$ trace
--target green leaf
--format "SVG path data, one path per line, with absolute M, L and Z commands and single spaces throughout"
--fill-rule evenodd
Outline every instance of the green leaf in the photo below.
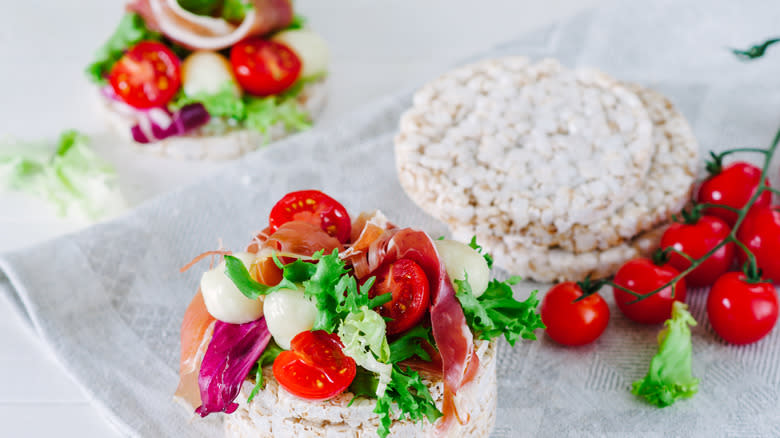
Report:
M 121 58 L 126 51 L 137 43 L 146 40 L 160 41 L 162 38 L 161 34 L 154 32 L 147 28 L 142 17 L 135 13 L 129 12 L 124 15 L 115 31 L 104 44 L 95 53 L 94 61 L 87 67 L 86 72 L 91 81 L 101 85 L 106 83 L 106 77 L 115 63 Z
M 304 16 L 295 13 L 291 22 L 287 27 L 286 30 L 301 29 L 305 27 L 307 20 Z
M 692 376 L 692 346 L 690 326 L 698 324 L 687 310 L 687 305 L 676 300 L 673 306 L 671 319 L 665 321 L 665 328 L 660 332 L 658 337 L 659 349 L 657 354 L 652 358 L 647 375 L 632 384 L 632 394 L 645 398 L 650 403 L 660 407 L 669 406 L 679 399 L 692 397 L 698 390 L 699 380 Z
M 348 390 L 353 393 L 355 397 L 350 401 L 350 405 L 357 397 L 377 398 L 377 391 L 379 380 L 376 374 L 358 365 L 356 372 L 356 375 L 349 387 Z
M 733 53 L 739 58 L 744 61 L 756 59 L 762 57 L 765 53 L 768 48 L 773 45 L 780 42 L 780 38 L 773 38 L 767 40 L 760 44 L 751 47 L 745 50 L 732 49 L 732 53 Z
M 486 291 L 478 298 L 474 297 L 467 279 L 461 280 L 454 280 L 456 287 L 456 296 L 462 305 L 465 317 L 473 332 L 481 339 L 490 340 L 503 334 L 510 345 L 514 345 L 518 339 L 536 339 L 535 330 L 545 327 L 537 310 L 539 300 L 536 296 L 538 291 L 534 291 L 524 302 L 514 300 L 511 285 L 515 278 L 502 282 L 494 279 L 489 283 Z
M 277 356 L 284 350 L 280 347 L 272 340 L 271 340 L 258 360 L 258 361 L 253 370 L 255 374 L 256 383 L 248 398 L 247 403 L 250 403 L 259 391 L 264 388 L 264 380 L 262 370 L 264 366 L 272 365 Z
M 346 299 L 343 295 L 343 289 L 337 291 L 337 285 L 342 282 L 341 278 L 348 274 L 345 263 L 338 257 L 338 251 L 334 249 L 333 254 L 321 256 L 318 260 L 315 271 L 309 279 L 303 282 L 304 294 L 307 298 L 314 299 L 318 311 L 313 330 L 324 330 L 331 334 L 336 330 L 341 319 L 345 316 L 343 311 L 338 311 L 339 305 Z
M 271 287 L 262 284 L 254 280 L 251 276 L 243 262 L 239 259 L 230 255 L 225 255 L 224 258 L 226 265 L 225 274 L 234 284 L 243 295 L 250 299 L 256 299 L 261 296 L 269 294 Z
M 478 245 L 476 240 L 476 236 L 473 236 L 469 244 L 470 247 L 480 253 L 483 257 L 487 263 L 488 268 L 492 269 L 494 261 L 492 256 L 485 251 L 483 249 L 480 245 Z
M 176 0 L 182 8 L 197 15 L 212 16 L 219 8 L 223 0 Z
M 342 350 L 345 354 L 354 359 L 358 365 L 378 375 L 377 396 L 382 397 L 391 378 L 392 365 L 388 362 L 390 355 L 390 351 L 386 336 L 386 326 L 382 317 L 376 312 L 366 307 L 357 311 L 349 313 L 343 320 L 338 329 L 338 335 L 344 346 Z
M 395 363 L 417 356 L 423 360 L 431 362 L 431 358 L 427 351 L 421 345 L 424 340 L 433 346 L 435 342 L 432 336 L 432 332 L 430 327 L 426 327 L 422 325 L 418 325 L 404 333 L 401 337 L 390 343 L 390 362 Z
M 229 119 L 233 119 L 240 122 L 246 120 L 246 107 L 243 99 L 238 96 L 237 87 L 235 83 L 228 81 L 220 86 L 219 91 L 213 94 L 205 93 L 200 93 L 190 96 L 181 91 L 174 100 L 169 105 L 170 110 L 175 111 L 187 105 L 194 103 L 202 103 L 212 117 L 223 117 Z
M 380 437 L 386 437 L 390 432 L 389 428 L 393 420 L 393 407 L 396 406 L 400 412 L 399 419 L 407 418 L 414 422 L 420 422 L 426 417 L 431 424 L 443 415 L 436 407 L 435 403 L 426 385 L 422 381 L 418 373 L 407 368 L 404 372 L 398 365 L 393 365 L 391 379 L 384 396 L 378 398 L 374 412 L 380 416 L 380 424 L 377 431 Z
M 225 20 L 236 23 L 243 21 L 248 11 L 254 7 L 251 2 L 242 0 L 224 0 L 224 3 L 222 7 L 221 15 Z

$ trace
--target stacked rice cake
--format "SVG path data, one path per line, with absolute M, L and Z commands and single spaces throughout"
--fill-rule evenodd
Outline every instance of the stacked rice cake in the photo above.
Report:
M 598 71 L 586 69 L 568 70 L 550 58 L 533 64 L 525 57 L 510 57 L 475 63 L 448 73 L 426 85 L 415 94 L 413 106 L 402 116 L 395 148 L 399 181 L 409 196 L 428 213 L 448 224 L 455 238 L 466 241 L 473 236 L 494 255 L 498 265 L 514 273 L 540 281 L 580 280 L 591 274 L 594 278 L 610 275 L 625 261 L 654 251 L 665 224 L 685 205 L 696 177 L 699 147 L 686 120 L 663 95 L 638 85 L 621 83 Z

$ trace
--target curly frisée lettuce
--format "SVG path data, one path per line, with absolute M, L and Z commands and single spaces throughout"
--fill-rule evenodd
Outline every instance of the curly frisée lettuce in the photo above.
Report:
M 343 352 L 354 359 L 357 364 L 366 370 L 376 373 L 378 377 L 376 392 L 377 397 L 383 397 L 391 378 L 392 365 L 388 362 L 390 355 L 390 350 L 386 336 L 386 325 L 384 319 L 376 312 L 365 306 L 358 311 L 348 314 L 338 329 L 338 335 L 344 345 Z
M 659 407 L 665 407 L 670 405 L 681 398 L 691 398 L 698 390 L 699 380 L 692 376 L 692 346 L 690 326 L 698 324 L 687 310 L 687 305 L 675 300 L 671 318 L 665 322 L 665 328 L 660 332 L 658 337 L 659 349 L 657 354 L 652 358 L 647 375 L 642 379 L 632 383 L 632 393 Z
M 503 334 L 506 340 L 513 346 L 519 338 L 535 340 L 536 336 L 534 331 L 545 327 L 537 310 L 540 300 L 536 297 L 537 291 L 533 291 L 525 301 L 518 301 L 513 298 L 513 292 L 511 286 L 520 281 L 519 277 L 513 277 L 503 282 L 494 279 L 489 283 L 486 291 L 478 298 L 473 295 L 467 276 L 462 280 L 454 280 L 456 287 L 456 295 L 462 306 L 467 321 L 473 332 L 481 339 L 490 340 Z
M 95 154 L 89 146 L 88 138 L 75 130 L 62 132 L 53 153 L 48 145 L 9 143 L 0 154 L 0 184 L 15 190 L 25 191 L 40 197 L 54 205 L 60 216 L 98 220 L 116 215 L 125 209 L 126 205 L 118 187 L 117 176 L 112 167 Z

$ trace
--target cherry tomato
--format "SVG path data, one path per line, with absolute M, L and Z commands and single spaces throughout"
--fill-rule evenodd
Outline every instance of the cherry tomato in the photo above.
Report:
M 278 42 L 264 40 L 258 37 L 251 37 L 234 45 L 230 54 L 230 59 L 235 76 L 242 88 L 251 94 L 261 96 L 266 96 L 278 94 L 290 87 L 299 78 L 302 67 L 302 63 L 293 50 Z
M 778 317 L 778 300 L 774 286 L 768 282 L 749 283 L 744 273 L 738 272 L 729 272 L 722 276 L 713 286 L 708 296 L 707 305 L 707 310 L 710 323 L 717 334 L 726 341 L 733 344 L 748 344 L 758 341 L 768 334 L 774 327 Z
M 430 306 L 430 288 L 427 276 L 421 267 L 415 262 L 409 259 L 400 259 L 390 264 L 383 266 L 375 273 L 376 279 L 373 287 L 369 292 L 369 296 L 373 297 L 386 293 L 392 293 L 392 300 L 386 303 L 377 309 L 378 313 L 393 320 L 387 322 L 387 334 L 394 334 L 403 332 L 411 328 L 421 320 Z
M 554 340 L 561 344 L 571 346 L 585 345 L 594 341 L 603 333 L 607 326 L 610 315 L 609 307 L 603 298 L 596 293 L 578 302 L 572 302 L 582 296 L 583 292 L 580 286 L 573 282 L 565 282 L 556 285 L 547 292 L 541 304 L 541 318 L 546 327 L 547 334 Z
M 178 90 L 181 82 L 180 69 L 180 61 L 170 49 L 161 43 L 152 41 L 142 41 L 131 48 L 112 68 L 108 77 L 110 83 L 117 96 L 130 106 L 141 109 L 164 106 L 174 97 Z
M 738 238 L 756 257 L 758 268 L 762 270 L 762 276 L 776 283 L 780 283 L 780 206 L 753 209 L 747 214 L 737 233 Z M 738 251 L 740 264 L 744 264 L 747 258 L 743 251 Z
M 280 353 L 273 363 L 273 372 L 274 376 L 283 388 L 292 394 L 305 399 L 314 400 L 325 400 L 333 397 L 343 392 L 352 382 L 356 374 L 356 362 L 342 352 L 343 345 L 336 334 L 329 334 L 324 331 L 304 331 L 295 336 L 291 342 L 291 350 Z
M 351 221 L 345 208 L 337 201 L 322 192 L 314 190 L 290 192 L 274 205 L 270 213 L 269 223 L 271 232 L 275 231 L 283 224 L 293 220 L 304 221 L 318 225 L 330 235 L 337 238 L 340 242 L 344 243 L 348 241 L 351 233 Z
M 697 203 L 709 203 L 723 205 L 738 209 L 743 208 L 755 192 L 760 182 L 761 169 L 751 164 L 743 162 L 737 162 L 723 168 L 721 172 L 711 176 L 703 182 L 698 192 Z M 719 217 L 725 221 L 729 226 L 733 227 L 738 217 L 736 213 L 725 209 L 716 208 L 705 209 L 706 214 Z M 760 195 L 754 204 L 754 208 L 769 205 L 771 201 L 771 193 L 767 191 Z
M 665 231 L 661 240 L 661 248 L 671 247 L 686 254 L 691 257 L 697 259 L 705 255 L 726 238 L 731 231 L 730 227 L 720 218 L 712 216 L 703 216 L 694 224 L 674 223 Z M 723 274 L 729 270 L 733 262 L 735 247 L 734 243 L 729 242 L 720 248 L 698 267 L 689 273 L 685 278 L 688 286 L 696 287 L 711 285 Z M 669 264 L 681 272 L 690 267 L 691 262 L 679 254 L 670 253 Z
M 685 279 L 681 279 L 675 284 L 674 297 L 672 297 L 672 286 L 667 287 L 655 294 L 638 302 L 632 303 L 637 297 L 617 288 L 613 288 L 615 301 L 622 312 L 633 321 L 645 324 L 658 324 L 671 317 L 671 311 L 674 300 L 684 302 L 687 293 Z M 668 264 L 660 266 L 645 258 L 640 258 L 629 261 L 618 270 L 613 281 L 617 284 L 630 290 L 641 294 L 650 292 L 670 281 L 680 272 Z

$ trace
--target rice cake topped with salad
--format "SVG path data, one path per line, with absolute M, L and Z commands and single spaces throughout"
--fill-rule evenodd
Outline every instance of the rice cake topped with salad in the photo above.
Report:
M 496 253 L 496 263 L 514 273 L 539 281 L 580 280 L 589 275 L 602 277 L 630 258 L 650 253 L 658 243 L 652 237 L 686 204 L 695 178 L 698 146 L 687 121 L 664 96 L 635 84 L 623 84 L 602 73 L 589 69 L 568 70 L 551 58 L 534 63 L 521 56 L 481 61 L 450 72 L 422 87 L 414 96 L 413 106 L 403 114 L 395 142 L 396 162 L 400 183 L 410 198 L 428 213 L 448 224 L 455 238 L 464 241 L 475 235 L 489 251 Z
M 185 313 L 181 333 L 180 383 L 174 398 L 189 410 L 203 416 L 224 412 L 227 437 L 313 436 L 447 436 L 489 437 L 496 417 L 496 340 L 502 336 L 513 346 L 520 339 L 535 339 L 534 330 L 544 328 L 537 310 L 536 291 L 521 302 L 512 297 L 516 277 L 502 282 L 491 278 L 492 259 L 473 241 L 470 246 L 453 240 L 433 239 L 424 232 L 391 224 L 381 212 L 361 213 L 353 222 L 341 203 L 317 190 L 289 192 L 270 211 L 268 226 L 251 241 L 245 252 L 209 251 L 195 258 L 184 270 L 211 256 L 223 259 L 202 274 L 199 289 Z
M 133 0 L 127 3 L 127 11 L 114 33 L 98 52 L 86 72 L 97 88 L 101 111 L 114 128 L 145 150 L 185 159 L 222 159 L 233 158 L 269 142 L 309 127 L 325 104 L 327 91 L 325 87 L 329 58 L 327 45 L 321 37 L 305 27 L 303 18 L 295 14 L 291 0 Z

